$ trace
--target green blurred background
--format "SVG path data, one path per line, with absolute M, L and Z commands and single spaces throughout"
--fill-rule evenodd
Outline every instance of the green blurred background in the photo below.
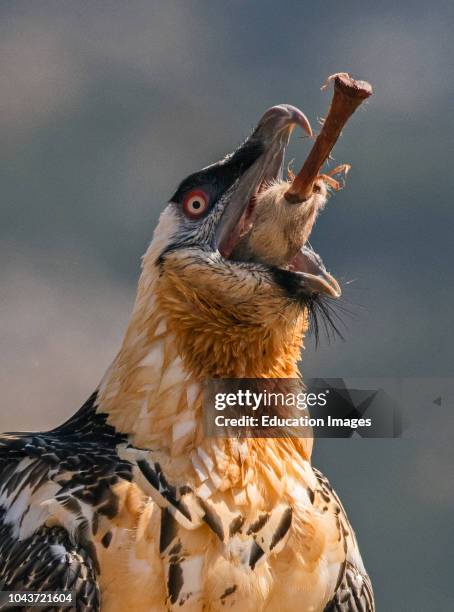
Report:
M 312 244 L 345 288 L 345 342 L 307 343 L 302 370 L 310 376 L 379 377 L 449 377 L 453 375 L 452 262 L 454 252 L 452 203 L 453 179 L 450 156 L 453 151 L 453 2 L 332 2 L 166 1 L 3 1 L 0 6 L 0 113 L 1 257 L 0 382 L 2 390 L 1 429 L 42 429 L 63 421 L 88 397 L 116 352 L 132 306 L 140 261 L 159 214 L 180 179 L 233 149 L 246 136 L 267 106 L 284 102 L 302 107 L 314 125 L 325 112 L 331 95 L 318 88 L 332 72 L 347 71 L 374 84 L 376 96 L 353 117 L 334 153 L 336 161 L 352 163 L 347 188 L 331 199 L 312 236 Z M 434 404 L 427 414 L 428 435 L 417 440 L 325 440 L 316 447 L 316 463 L 327 472 L 349 511 L 374 583 L 379 611 L 454 610 L 453 435 Z M 298 167 L 308 150 L 308 142 L 294 136 L 289 155 Z

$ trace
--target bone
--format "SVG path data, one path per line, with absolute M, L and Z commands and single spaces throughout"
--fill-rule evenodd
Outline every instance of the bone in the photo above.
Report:
M 295 177 L 290 187 L 286 192 L 284 196 L 289 203 L 301 203 L 311 197 L 315 182 L 321 169 L 338 139 L 341 132 L 348 120 L 362 102 L 371 96 L 373 92 L 371 85 L 365 81 L 355 80 L 346 73 L 338 73 L 329 77 L 322 88 L 326 88 L 330 82 L 334 80 L 334 92 L 332 100 L 327 116 L 312 148 L 300 171 Z
M 342 186 L 332 178 L 337 174 L 346 174 L 349 168 L 348 164 L 339 165 L 327 174 L 318 174 L 321 169 L 347 120 L 358 106 L 372 93 L 372 87 L 367 83 L 352 80 L 346 73 L 333 75 L 326 81 L 325 88 L 333 79 L 335 84 L 333 100 L 329 112 L 322 129 L 299 175 L 293 179 L 291 185 L 285 180 L 275 182 L 264 188 L 256 195 L 254 208 L 248 224 L 232 252 L 232 257 L 244 261 L 256 261 L 275 266 L 284 266 L 291 265 L 292 261 L 306 244 L 318 215 L 325 205 L 328 197 L 328 189 L 337 190 Z

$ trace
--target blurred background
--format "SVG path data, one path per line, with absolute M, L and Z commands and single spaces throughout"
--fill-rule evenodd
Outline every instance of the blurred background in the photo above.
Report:
M 62 422 L 88 397 L 114 356 L 132 308 L 140 260 L 164 204 L 182 178 L 233 149 L 246 136 L 267 106 L 284 102 L 303 108 L 314 126 L 326 110 L 332 93 L 319 91 L 326 76 L 341 70 L 371 81 L 376 94 L 352 119 L 334 152 L 335 162 L 353 164 L 346 189 L 332 197 L 310 240 L 331 271 L 344 285 L 345 341 L 307 343 L 302 372 L 315 377 L 437 377 L 446 386 L 453 375 L 452 260 L 454 255 L 451 156 L 454 146 L 452 123 L 453 10 L 449 1 L 303 3 L 296 1 L 161 2 L 151 1 L 3 1 L 0 6 L 0 210 L 1 256 L 0 381 L 2 391 L 1 430 L 44 429 Z M 454 563 L 452 430 L 445 424 L 452 405 L 428 403 L 425 436 L 395 440 L 321 440 L 314 461 L 326 471 L 348 509 L 375 587 L 378 611 L 418 611 L 454 609 L 452 569 Z M 296 132 L 288 154 L 298 168 L 309 148 Z

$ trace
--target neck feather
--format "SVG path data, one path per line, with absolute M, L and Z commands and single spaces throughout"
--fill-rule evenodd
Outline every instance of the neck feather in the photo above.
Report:
M 290 378 L 299 376 L 297 364 L 299 357 L 306 323 L 302 316 L 291 324 L 283 317 L 266 326 L 260 324 L 247 326 L 233 325 L 224 311 L 198 304 L 196 309 L 178 280 L 168 275 L 160 279 L 153 264 L 157 257 L 152 245 L 144 259 L 144 267 L 133 312 L 120 351 L 101 382 L 98 397 L 98 411 L 108 414 L 108 422 L 120 432 L 128 435 L 132 443 L 136 446 L 165 454 L 169 458 L 188 458 L 192 450 L 203 445 L 202 403 L 203 381 L 209 377 L 240 377 L 245 378 L 274 377 Z M 306 458 L 310 457 L 312 441 L 308 439 L 285 441 L 285 448 L 294 446 L 298 453 Z M 246 443 L 257 450 L 263 445 L 257 440 L 251 440 Z M 267 440 L 269 446 L 279 445 L 280 440 Z

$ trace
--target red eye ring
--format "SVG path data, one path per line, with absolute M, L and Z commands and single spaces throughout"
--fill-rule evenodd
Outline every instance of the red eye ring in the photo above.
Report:
M 189 218 L 196 219 L 202 216 L 206 211 L 208 207 L 208 196 L 203 190 L 197 189 L 189 191 L 186 195 L 183 200 L 183 209 L 185 213 Z

